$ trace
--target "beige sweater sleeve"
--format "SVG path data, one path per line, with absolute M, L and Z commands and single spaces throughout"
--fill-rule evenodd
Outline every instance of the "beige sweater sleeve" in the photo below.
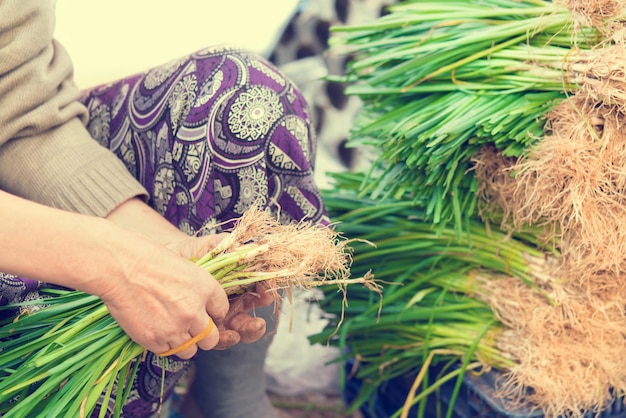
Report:
M 130 197 L 147 194 L 143 188 L 129 173 L 115 155 L 91 138 L 84 124 L 87 118 L 87 110 L 78 100 L 80 92 L 72 80 L 72 64 L 66 51 L 52 38 L 54 27 L 54 0 L 0 0 L 0 189 L 53 207 L 102 217 Z

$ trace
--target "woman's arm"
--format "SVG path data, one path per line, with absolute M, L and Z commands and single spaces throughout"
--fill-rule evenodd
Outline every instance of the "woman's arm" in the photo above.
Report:
M 164 245 L 170 245 L 190 237 L 181 231 L 143 201 L 143 200 L 137 197 L 127 200 L 108 213 L 105 218 L 122 228 L 128 231 L 143 235 L 151 239 Z M 214 245 L 221 241 L 214 235 L 212 239 Z M 193 254 L 188 255 L 190 258 Z
M 0 189 L 17 196 L 49 206 L 69 211 L 102 217 L 126 200 L 137 195 L 147 196 L 146 190 L 130 174 L 122 162 L 112 153 L 92 138 L 84 125 L 89 117 L 86 107 L 79 101 L 81 93 L 72 79 L 73 71 L 71 59 L 62 46 L 53 40 L 54 22 L 54 0 L 21 0 L 17 1 L 0 1 Z
M 19 275 L 77 289 L 101 297 L 122 328 L 138 343 L 153 352 L 164 352 L 185 342 L 205 329 L 210 317 L 221 323 L 226 316 L 229 306 L 225 293 L 211 275 L 171 250 L 142 235 L 127 231 L 109 220 L 53 209 L 0 191 L 0 270 Z M 197 344 L 200 348 L 211 349 L 218 343 L 219 335 L 216 331 Z M 190 358 L 198 350 L 195 346 L 178 355 L 182 358 Z

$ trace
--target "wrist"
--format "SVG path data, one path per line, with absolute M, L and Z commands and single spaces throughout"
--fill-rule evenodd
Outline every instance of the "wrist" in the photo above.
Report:
M 133 198 L 124 202 L 108 214 L 105 219 L 125 230 L 133 233 L 142 235 L 160 244 L 165 245 L 182 240 L 188 236 L 170 223 L 162 216 L 139 198 Z
M 128 263 L 128 254 L 132 254 L 132 247 L 137 245 L 137 241 L 144 239 L 125 230 L 105 219 L 94 217 L 82 218 L 85 233 L 82 251 L 76 252 L 67 270 L 66 277 L 68 282 L 67 286 L 101 297 L 111 286 L 115 286 L 115 282 L 123 280 L 129 268 Z

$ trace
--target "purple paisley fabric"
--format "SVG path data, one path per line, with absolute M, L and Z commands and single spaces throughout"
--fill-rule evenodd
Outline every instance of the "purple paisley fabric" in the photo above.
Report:
M 114 152 L 151 194 L 149 203 L 172 223 L 188 234 L 210 234 L 224 229 L 253 205 L 260 205 L 275 213 L 283 223 L 305 219 L 328 224 L 320 194 L 312 178 L 316 144 L 306 103 L 296 88 L 265 60 L 254 54 L 226 47 L 207 48 L 130 78 L 98 87 L 85 93 L 83 101 L 91 113 L 87 128 L 95 139 Z M 149 353 L 140 370 L 124 412 L 124 417 L 148 417 L 157 410 L 161 393 L 162 359 Z M 38 297 L 37 290 L 43 283 L 0 273 L 0 305 Z M 188 366 L 188 362 L 167 358 L 165 390 L 167 397 Z

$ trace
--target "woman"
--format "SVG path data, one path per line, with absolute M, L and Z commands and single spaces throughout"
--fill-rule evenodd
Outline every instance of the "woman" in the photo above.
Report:
M 226 350 L 220 358 L 204 357 L 221 353 L 214 350 L 201 356 L 215 368 L 198 367 L 198 374 L 212 386 L 196 385 L 196 393 L 210 391 L 211 403 L 199 401 L 208 417 L 271 416 L 259 375 L 269 338 L 261 338 L 267 329 L 264 319 L 254 316 L 254 307 L 271 304 L 271 298 L 260 289 L 258 298 L 251 296 L 239 311 L 230 311 L 227 297 L 210 275 L 186 260 L 189 256 L 220 242 L 221 232 L 253 205 L 263 205 L 286 222 L 305 218 L 326 223 L 322 201 L 313 180 L 314 144 L 306 104 L 297 90 L 264 60 L 245 52 L 221 48 L 202 50 L 149 71 L 80 94 L 72 80 L 71 60 L 52 36 L 54 25 L 53 0 L 0 0 L 0 272 L 0 304 L 37 297 L 37 288 L 51 284 L 74 288 L 100 296 L 123 329 L 150 352 L 163 352 L 180 346 L 215 322 L 219 326 L 199 343 L 169 359 L 166 386 L 168 395 L 198 349 L 228 348 L 240 342 L 251 343 Z M 153 353 L 144 361 L 123 415 L 130 417 L 150 416 L 158 407 L 161 371 Z M 241 394 L 223 376 L 237 376 L 236 382 L 250 382 Z

